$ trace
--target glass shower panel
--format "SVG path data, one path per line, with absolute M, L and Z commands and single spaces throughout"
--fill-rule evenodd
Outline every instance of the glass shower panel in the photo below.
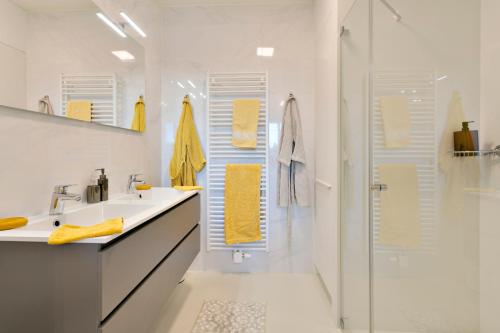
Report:
M 479 215 L 478 202 L 473 192 L 479 187 L 479 159 L 475 157 L 455 157 L 450 152 L 453 148 L 453 132 L 461 130 L 461 121 L 479 121 L 480 42 L 480 1 L 432 0 L 389 0 L 390 5 L 403 17 L 399 22 L 384 1 L 373 0 L 373 37 L 371 121 L 371 183 L 388 185 L 386 191 L 373 191 L 371 221 L 373 228 L 373 332 L 479 333 L 479 325 L 478 236 Z
M 341 217 L 341 246 L 342 294 L 341 301 L 344 332 L 368 332 L 370 323 L 369 263 L 368 200 L 368 130 L 369 55 L 369 1 L 362 0 L 355 3 L 342 24 L 343 30 L 341 37 L 341 120 L 342 156 Z

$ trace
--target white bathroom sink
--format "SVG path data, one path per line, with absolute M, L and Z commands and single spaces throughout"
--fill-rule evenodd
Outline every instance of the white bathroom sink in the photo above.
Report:
M 196 191 L 183 192 L 172 188 L 152 188 L 149 196 L 144 195 L 141 199 L 138 194 L 128 194 L 120 197 L 117 201 L 122 202 L 131 203 L 129 204 L 146 203 L 162 201 L 168 200 L 166 201 L 174 200 L 179 197 L 182 193 L 196 192 Z M 149 192 L 148 190 L 144 192 Z
M 28 217 L 28 223 L 26 226 L 12 230 L 0 231 L 0 241 L 43 242 L 47 242 L 48 238 L 56 226 L 56 224 L 68 224 L 82 226 L 88 226 L 103 222 L 109 218 L 124 217 L 124 223 L 123 233 L 127 232 L 195 195 L 199 191 L 192 191 L 184 192 L 169 188 L 153 188 L 149 199 L 141 199 L 136 195 L 128 195 L 122 194 L 114 195 L 109 201 L 95 204 L 83 204 L 77 205 L 72 208 L 68 207 L 63 215 L 57 216 L 42 215 L 33 217 Z M 78 242 L 89 243 L 99 243 L 104 244 L 120 235 L 114 235 L 85 239 Z
M 62 224 L 68 224 L 80 226 L 88 226 L 103 222 L 108 219 L 112 218 L 121 217 L 127 219 L 154 207 L 154 205 L 147 205 L 109 204 L 103 203 L 101 204 L 89 205 L 83 208 L 68 212 L 62 215 L 56 216 L 48 216 L 39 220 L 29 224 L 21 229 L 28 230 L 36 230 L 40 231 L 47 230 L 52 230 L 56 227 Z

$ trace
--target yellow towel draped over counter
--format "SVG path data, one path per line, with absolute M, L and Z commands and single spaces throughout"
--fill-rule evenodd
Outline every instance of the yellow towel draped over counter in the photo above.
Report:
M 241 148 L 256 148 L 257 144 L 257 134 L 260 105 L 260 101 L 252 99 L 242 99 L 240 100 L 234 100 L 233 102 L 232 145 Z
M 145 131 L 145 104 L 142 96 L 141 95 L 135 104 L 133 121 L 131 127 L 131 129 L 136 131 L 143 132 Z
M 66 112 L 66 116 L 69 118 L 90 122 L 91 121 L 92 105 L 91 101 L 79 100 L 71 100 L 67 102 Z
M 253 242 L 261 240 L 260 223 L 260 198 L 261 168 L 261 164 L 226 164 L 225 189 L 225 213 L 224 218 L 225 240 L 226 244 L 235 244 Z
M 178 126 L 174 148 L 173 156 L 170 163 L 170 177 L 172 186 L 196 186 L 196 173 L 201 171 L 205 165 L 206 161 L 203 154 L 202 147 L 196 129 L 194 122 L 191 105 L 187 96 L 183 100 L 183 109 L 180 121 Z
M 18 228 L 26 225 L 28 221 L 26 218 L 22 217 L 12 217 L 8 218 L 0 218 L 0 231 L 3 230 L 8 230 Z
M 48 244 L 53 245 L 60 245 L 69 243 L 83 239 L 104 236 L 120 233 L 123 231 L 123 217 L 110 219 L 102 223 L 89 226 L 62 225 L 62 226 L 53 231 L 48 240 Z

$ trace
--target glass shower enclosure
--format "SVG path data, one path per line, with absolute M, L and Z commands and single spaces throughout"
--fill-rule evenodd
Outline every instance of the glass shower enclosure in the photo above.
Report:
M 454 132 L 461 130 L 462 122 L 472 121 L 471 130 L 479 129 L 481 103 L 481 0 L 356 0 L 341 23 L 341 98 L 340 102 L 342 151 L 341 226 L 341 325 L 344 332 L 445 333 L 478 333 L 483 322 L 481 302 L 480 237 L 481 200 L 485 192 L 492 193 L 491 177 L 483 180 L 484 169 L 491 176 L 491 168 L 497 155 L 492 151 L 477 151 L 466 153 L 454 153 Z

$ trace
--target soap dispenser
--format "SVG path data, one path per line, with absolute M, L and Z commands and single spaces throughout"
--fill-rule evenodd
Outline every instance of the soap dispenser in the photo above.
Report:
M 101 201 L 107 201 L 109 196 L 109 184 L 108 179 L 105 174 L 105 169 L 103 168 L 99 168 L 101 169 L 96 169 L 96 171 L 101 171 L 101 175 L 100 175 L 98 180 L 98 184 L 100 188 Z
M 478 130 L 469 130 L 469 123 L 473 123 L 473 121 L 467 122 L 462 122 L 462 130 L 460 131 L 454 132 L 454 151 L 464 151 L 475 152 L 479 150 L 478 141 Z

